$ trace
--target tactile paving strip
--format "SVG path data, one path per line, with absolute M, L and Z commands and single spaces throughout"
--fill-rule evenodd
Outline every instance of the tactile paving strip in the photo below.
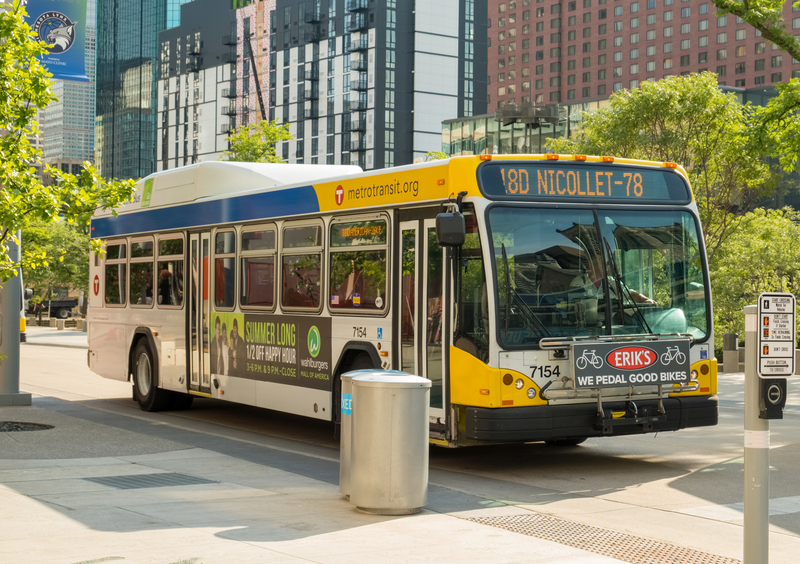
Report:
M 214 481 L 183 474 L 175 473 L 155 473 L 151 474 L 83 478 L 86 480 L 103 485 L 120 489 L 135 489 L 193 485 L 218 483 Z
M 476 518 L 468 518 L 467 520 L 558 543 L 634 564 L 742 564 L 739 560 L 618 532 L 573 522 L 542 514 Z

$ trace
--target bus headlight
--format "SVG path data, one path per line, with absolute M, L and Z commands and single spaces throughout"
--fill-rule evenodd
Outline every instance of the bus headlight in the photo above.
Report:
M 516 389 L 521 390 L 524 386 L 524 382 L 522 379 L 518 379 L 515 381 L 515 385 Z
M 533 388 L 529 388 L 527 391 L 527 397 L 530 399 L 534 399 L 536 396 L 536 390 Z

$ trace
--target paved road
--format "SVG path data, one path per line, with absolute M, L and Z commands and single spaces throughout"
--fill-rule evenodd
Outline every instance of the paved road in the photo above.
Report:
M 436 512 L 464 510 L 459 493 L 506 517 L 533 510 L 537 515 L 565 519 L 590 531 L 612 531 L 739 559 L 742 552 L 741 504 L 743 483 L 742 374 L 720 376 L 721 415 L 719 426 L 645 436 L 609 439 L 591 439 L 579 447 L 555 448 L 543 444 L 511 445 L 452 450 L 434 448 L 431 452 L 431 484 L 438 489 L 434 501 Z M 165 414 L 140 413 L 130 398 L 130 385 L 98 378 L 86 369 L 85 350 L 23 345 L 23 390 L 68 401 L 84 408 L 177 428 L 198 429 L 225 439 L 260 436 L 271 441 L 280 440 L 283 449 L 335 461 L 337 445 L 327 424 L 248 407 L 200 399 L 190 411 Z M 800 384 L 790 382 L 790 406 L 783 420 L 771 422 L 771 472 L 770 563 L 795 563 L 800 546 Z M 519 525 L 523 531 L 543 524 L 526 521 Z M 674 562 L 691 562 L 685 558 Z

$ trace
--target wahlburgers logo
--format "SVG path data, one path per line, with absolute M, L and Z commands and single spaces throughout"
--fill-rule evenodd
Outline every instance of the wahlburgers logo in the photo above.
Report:
M 308 350 L 312 357 L 317 357 L 320 352 L 321 348 L 321 338 L 319 330 L 316 326 L 312 326 L 309 331 L 307 341 Z

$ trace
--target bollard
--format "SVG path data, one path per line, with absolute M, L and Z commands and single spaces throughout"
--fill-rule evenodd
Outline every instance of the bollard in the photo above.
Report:
M 723 336 L 723 372 L 730 373 L 739 372 L 738 334 L 734 333 L 725 333 Z

